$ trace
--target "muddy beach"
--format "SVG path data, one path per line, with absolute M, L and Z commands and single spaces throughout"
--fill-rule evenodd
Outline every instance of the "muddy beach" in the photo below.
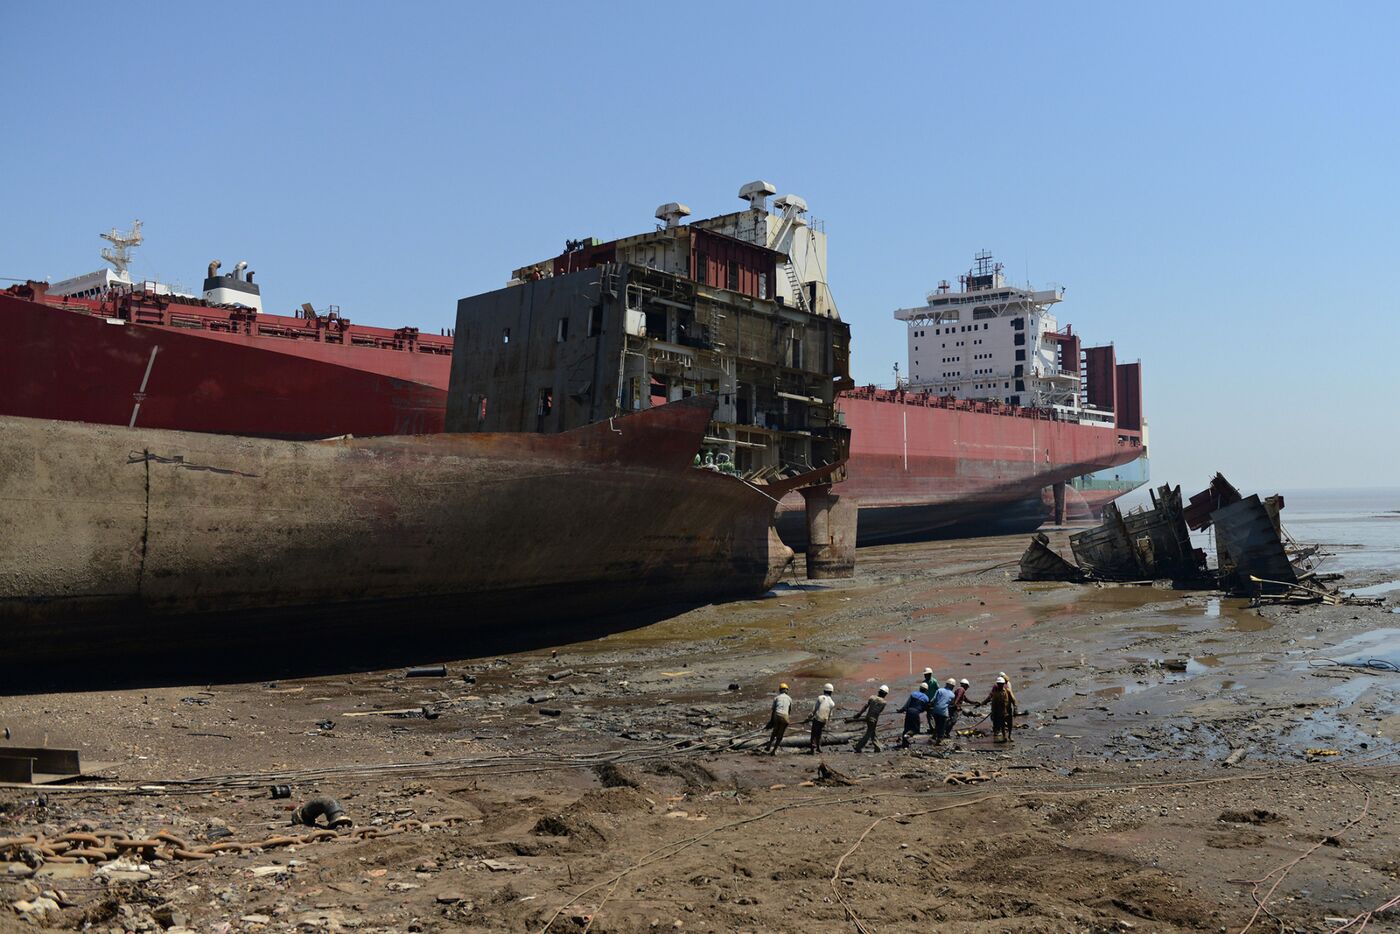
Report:
M 235 684 L 190 673 L 187 682 L 0 698 L 0 722 L 18 743 L 72 747 L 107 768 L 81 783 L 36 789 L 0 788 L 0 836 L 15 842 L 0 882 L 0 931 L 814 931 L 919 929 L 945 931 L 1333 931 L 1400 896 L 1395 697 L 1400 674 L 1344 664 L 1400 657 L 1400 616 L 1387 607 L 1249 607 L 1245 601 L 1168 588 L 1019 582 L 1014 579 L 1025 536 L 862 549 L 854 581 L 782 584 L 764 599 L 693 610 L 649 625 L 503 655 L 443 659 L 427 647 L 416 662 L 446 665 L 445 676 L 406 678 L 404 668 L 304 676 L 281 660 Z M 1022 705 L 1013 744 L 994 744 L 979 711 L 964 715 L 956 743 L 894 751 L 901 704 L 926 665 L 941 677 L 969 678 L 976 699 L 1005 670 Z M 845 720 L 881 682 L 892 687 L 879 753 L 852 754 Z M 788 746 L 773 758 L 740 747 L 760 733 L 777 683 L 791 684 L 795 715 Z M 803 720 L 825 681 L 836 685 L 834 741 L 820 758 L 802 753 Z M 292 809 L 317 795 L 335 798 L 353 825 L 319 833 L 291 823 Z M 120 860 L 62 855 L 134 840 Z M 1400 914 L 1380 912 L 1366 930 L 1396 930 Z

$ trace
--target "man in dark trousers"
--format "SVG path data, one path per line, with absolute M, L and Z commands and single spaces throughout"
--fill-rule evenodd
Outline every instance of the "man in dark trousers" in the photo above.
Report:
M 955 696 L 954 690 L 956 683 L 954 679 L 948 678 L 944 685 L 938 688 L 930 699 L 930 707 L 935 724 L 931 743 L 938 744 L 951 733 L 949 728 L 951 705 Z
M 788 692 L 788 686 L 785 682 L 779 685 L 779 691 L 772 704 L 770 718 L 768 725 L 771 731 L 770 736 L 762 748 L 774 755 L 781 744 L 789 722 L 792 699 Z
M 932 668 L 926 667 L 922 674 L 923 691 L 931 700 L 939 686 Z M 935 725 L 932 706 L 927 707 L 926 715 L 928 728 L 931 735 L 935 732 Z
M 1007 683 L 1005 677 L 998 677 L 989 694 L 981 703 L 989 705 L 994 738 L 998 742 L 1011 741 L 1012 718 L 1015 712 L 1015 702 L 1013 696 L 1007 688 Z
M 963 703 L 976 703 L 967 698 L 967 692 L 971 686 L 969 680 L 965 678 L 959 682 L 954 691 L 954 697 L 950 706 L 949 719 L 947 730 L 949 737 L 955 736 L 956 725 L 959 720 Z
M 823 686 L 823 693 L 816 700 L 812 714 L 808 719 L 811 725 L 811 736 L 809 750 L 810 754 L 821 754 L 821 738 L 835 705 L 833 696 L 834 684 L 828 683 Z
M 929 705 L 930 700 L 921 683 L 914 688 L 905 704 L 895 711 L 905 714 L 904 726 L 898 748 L 908 748 L 911 736 L 917 735 L 921 730 L 920 722 Z
M 863 721 L 865 725 L 865 732 L 853 747 L 854 752 L 860 753 L 867 743 L 871 744 L 876 753 L 882 751 L 876 735 L 879 718 L 886 706 L 889 689 L 887 685 L 881 685 L 876 694 L 867 699 L 865 705 L 858 714 L 849 721 Z

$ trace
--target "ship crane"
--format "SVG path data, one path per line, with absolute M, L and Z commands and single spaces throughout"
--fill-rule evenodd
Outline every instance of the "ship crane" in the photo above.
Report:
M 103 248 L 100 253 L 101 258 L 111 264 L 119 278 L 129 281 L 129 268 L 131 260 L 131 249 L 142 244 L 144 238 L 141 232 L 142 222 L 138 219 L 133 221 L 132 229 L 126 233 L 121 233 L 115 227 L 108 232 L 98 235 L 112 244 L 112 248 Z

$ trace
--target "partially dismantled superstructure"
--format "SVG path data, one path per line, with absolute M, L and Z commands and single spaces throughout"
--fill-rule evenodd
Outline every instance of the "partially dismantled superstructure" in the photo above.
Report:
M 837 412 L 836 393 L 849 388 L 849 327 L 840 319 L 825 280 L 826 240 L 801 198 L 788 194 L 767 205 L 776 188 L 760 180 L 740 189 L 748 209 L 682 224 L 690 209 L 674 201 L 657 208 L 658 227 L 649 232 L 604 243 L 592 238 L 568 241 L 562 254 L 516 269 L 506 288 L 460 299 L 446 425 L 453 432 L 561 432 L 702 394 L 716 397 L 716 413 L 697 454 L 701 465 L 735 475 L 760 489 L 771 483 L 804 493 L 810 522 L 821 526 L 808 553 L 809 574 L 848 573 L 853 562 L 854 510 L 830 494 L 830 485 L 843 479 L 850 437 Z

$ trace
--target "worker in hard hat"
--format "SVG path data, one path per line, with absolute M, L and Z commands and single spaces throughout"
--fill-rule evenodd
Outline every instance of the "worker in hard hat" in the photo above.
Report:
M 933 736 L 931 740 L 932 744 L 940 744 L 949 734 L 950 708 L 955 695 L 956 679 L 949 678 L 938 688 L 930 699 L 930 707 L 934 724 Z
M 967 693 L 970 687 L 970 681 L 963 677 L 954 688 L 954 696 L 949 708 L 949 717 L 947 732 L 950 737 L 954 736 L 956 732 L 956 726 L 961 714 L 963 703 L 976 703 L 967 697 Z
M 834 684 L 828 683 L 823 686 L 823 693 L 816 699 L 813 711 L 808 721 L 811 725 L 811 736 L 809 748 L 809 754 L 821 754 L 821 738 L 835 705 L 833 696 Z
M 1001 678 L 1005 679 L 1005 690 L 1009 696 L 1011 707 L 1011 711 L 1008 717 L 1007 724 L 1008 738 L 1011 738 L 1010 730 L 1014 729 L 1014 717 L 1019 711 L 1018 702 L 1012 686 L 1011 680 L 1005 671 L 998 673 Z
M 1011 720 L 1015 711 L 1015 704 L 1005 677 L 999 675 L 987 696 L 981 703 L 989 705 L 994 737 L 994 741 L 1011 741 Z
M 938 681 L 931 668 L 927 667 L 923 670 L 922 677 L 923 693 L 931 699 L 939 687 Z M 935 726 L 931 704 L 925 711 L 929 733 L 933 734 Z
M 900 741 L 898 748 L 907 748 L 910 744 L 910 738 L 921 731 L 920 721 L 928 708 L 930 700 L 921 683 L 915 686 L 906 702 L 895 712 L 904 713 L 905 719 Z
M 889 691 L 888 686 L 882 684 L 875 695 L 868 698 L 864 706 L 856 716 L 849 718 L 850 721 L 862 721 L 865 725 L 864 733 L 854 746 L 854 752 L 860 753 L 868 742 L 876 752 L 882 751 L 876 735 L 878 721 L 885 708 Z
M 774 755 L 781 744 L 789 723 L 792 701 L 787 683 L 781 683 L 771 706 L 770 719 L 768 726 L 771 732 L 769 737 L 762 748 L 769 751 L 770 755 Z

